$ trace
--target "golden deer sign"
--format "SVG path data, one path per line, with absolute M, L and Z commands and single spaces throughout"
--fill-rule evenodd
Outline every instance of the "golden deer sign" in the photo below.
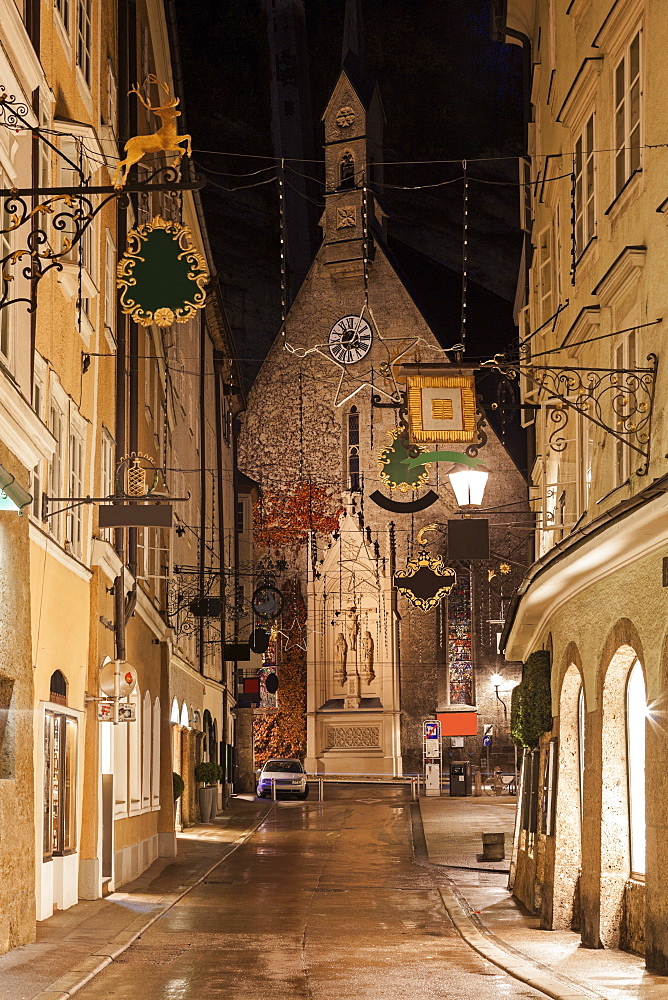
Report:
M 148 84 L 154 83 L 163 90 L 167 97 L 165 105 L 154 106 L 143 97 L 138 84 L 127 93 L 136 93 L 142 104 L 160 118 L 162 125 L 156 132 L 150 135 L 131 137 L 125 144 L 126 158 L 118 163 L 113 179 L 113 187 L 120 188 L 125 185 L 130 168 L 141 160 L 146 154 L 163 152 L 176 154 L 172 166 L 178 165 L 184 154 L 191 156 L 191 136 L 187 134 L 181 135 L 177 134 L 176 119 L 182 113 L 176 109 L 180 99 L 172 97 L 168 86 L 158 80 L 156 76 L 152 74 L 147 77 Z M 181 143 L 186 143 L 186 149 L 179 148 Z

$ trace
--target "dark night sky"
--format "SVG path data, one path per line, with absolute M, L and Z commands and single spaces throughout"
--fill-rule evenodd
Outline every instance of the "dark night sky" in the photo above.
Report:
M 362 0 L 367 64 L 378 81 L 386 115 L 384 161 L 512 157 L 469 165 L 470 175 L 511 184 L 485 185 L 470 182 L 470 278 L 510 301 L 514 296 L 519 256 L 517 154 L 523 151 L 521 49 L 490 41 L 490 0 Z M 194 161 L 207 171 L 208 183 L 202 198 L 229 319 L 249 378 L 272 341 L 280 322 L 277 191 L 275 183 L 235 193 L 223 189 L 250 182 L 233 178 L 268 165 L 274 153 L 270 132 L 270 63 L 263 0 L 176 0 L 188 131 L 193 135 Z M 424 191 L 383 191 L 383 204 L 389 209 L 391 234 L 456 271 L 461 257 L 461 184 Z M 305 0 L 313 146 L 316 159 L 322 156 L 321 114 L 339 74 L 345 0 Z M 436 183 L 461 173 L 460 164 L 386 166 L 385 183 L 411 185 Z M 321 176 L 320 163 L 304 164 L 304 172 Z

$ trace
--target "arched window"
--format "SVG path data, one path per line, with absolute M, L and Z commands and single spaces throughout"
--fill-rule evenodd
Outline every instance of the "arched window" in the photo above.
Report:
M 580 814 L 581 823 L 584 812 L 583 806 L 584 788 L 585 737 L 585 706 L 584 687 L 581 685 L 578 697 L 578 746 L 579 768 L 579 792 Z
M 359 447 L 360 439 L 359 412 L 356 406 L 352 405 L 347 417 L 347 473 L 349 488 L 351 492 L 359 492 L 361 488 L 360 477 L 360 462 Z
M 186 728 L 190 728 L 190 721 L 187 707 L 184 701 L 182 704 L 180 718 L 180 725 Z
M 170 723 L 179 724 L 180 718 L 178 703 L 176 698 L 174 698 L 172 704 L 170 716 Z
M 629 800 L 630 857 L 632 874 L 645 875 L 645 730 L 647 709 L 645 683 L 642 668 L 637 659 L 629 673 L 626 696 L 627 746 L 627 761 Z
M 204 737 L 202 743 L 203 760 L 208 761 L 215 760 L 212 754 L 211 733 L 212 718 L 209 710 L 207 708 L 203 714 L 203 727 Z
M 141 811 L 141 789 L 142 771 L 141 748 L 141 700 L 138 685 L 129 697 L 130 704 L 135 706 L 135 721 L 119 724 L 127 729 L 128 750 L 129 813 L 133 814 Z
M 49 694 L 49 700 L 58 704 L 67 705 L 67 682 L 64 676 L 60 670 L 55 670 L 50 677 Z
M 153 708 L 152 743 L 152 808 L 159 806 L 160 800 L 160 700 L 156 697 Z
M 151 773 L 152 743 L 151 733 L 152 721 L 152 708 L 150 691 L 146 690 L 144 697 L 142 717 L 142 809 L 149 809 L 151 805 Z
M 340 169 L 339 188 L 348 189 L 355 187 L 355 163 L 353 155 L 350 151 L 345 151 L 340 162 Z

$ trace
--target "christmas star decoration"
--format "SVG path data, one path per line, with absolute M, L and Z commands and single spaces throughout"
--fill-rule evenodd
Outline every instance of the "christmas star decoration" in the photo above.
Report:
M 368 387 L 378 394 L 393 402 L 399 403 L 402 399 L 402 393 L 396 380 L 394 368 L 407 353 L 415 348 L 421 338 L 417 337 L 407 338 L 382 338 L 378 335 L 375 342 L 386 347 L 389 359 L 381 363 L 378 367 L 370 366 L 358 372 L 357 365 L 345 366 L 331 356 L 326 345 L 317 345 L 309 349 L 295 347 L 285 342 L 285 350 L 301 359 L 305 358 L 309 355 L 316 354 L 340 371 L 335 393 L 334 404 L 337 408 L 343 406 L 362 390 Z M 378 375 L 390 383 L 389 391 L 377 384 L 376 379 Z M 389 344 L 396 344 L 396 348 L 389 348 Z

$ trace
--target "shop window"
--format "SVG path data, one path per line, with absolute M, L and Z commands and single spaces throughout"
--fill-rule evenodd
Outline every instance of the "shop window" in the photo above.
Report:
M 62 713 L 46 711 L 44 721 L 43 855 L 45 859 L 72 853 L 76 850 L 76 772 L 77 750 L 77 720 Z
M 626 696 L 627 748 L 627 764 L 629 799 L 629 825 L 631 873 L 637 876 L 644 876 L 645 872 L 645 728 L 647 711 L 645 681 L 640 663 L 636 660 L 629 675 Z

